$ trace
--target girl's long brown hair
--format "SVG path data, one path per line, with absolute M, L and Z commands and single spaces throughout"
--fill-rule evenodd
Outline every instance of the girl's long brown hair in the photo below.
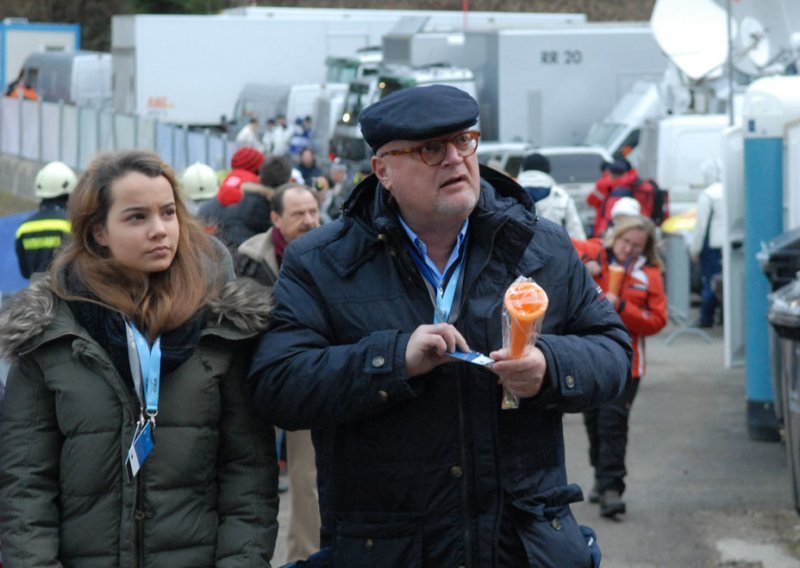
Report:
M 120 312 L 131 319 L 151 340 L 164 331 L 175 329 L 187 321 L 206 303 L 213 292 L 217 280 L 209 273 L 218 265 L 216 249 L 183 204 L 174 171 L 154 153 L 141 150 L 101 154 L 92 161 L 70 197 L 68 207 L 71 226 L 71 240 L 56 258 L 51 269 L 53 291 L 64 299 L 85 299 L 69 289 L 64 277 L 66 268 L 96 297 L 100 304 Z M 114 182 L 134 171 L 152 178 L 163 175 L 172 187 L 180 233 L 175 258 L 167 271 L 146 274 L 135 273 L 119 265 L 111 256 L 107 248 L 98 244 L 93 237 L 94 227 L 105 225 L 113 199 L 111 188 Z

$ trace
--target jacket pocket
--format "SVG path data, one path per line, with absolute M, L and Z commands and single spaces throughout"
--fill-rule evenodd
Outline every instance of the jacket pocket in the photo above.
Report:
M 568 503 L 577 500 L 573 494 L 575 486 L 565 486 L 540 495 L 518 498 L 511 502 L 514 508 L 513 523 L 519 537 L 523 544 L 530 566 L 560 568 L 590 568 L 595 566 L 591 546 L 599 552 L 596 541 L 589 542 L 571 512 Z
M 333 554 L 335 566 L 345 568 L 386 568 L 391 567 L 422 568 L 422 542 L 419 519 L 393 522 L 360 522 L 338 521 Z

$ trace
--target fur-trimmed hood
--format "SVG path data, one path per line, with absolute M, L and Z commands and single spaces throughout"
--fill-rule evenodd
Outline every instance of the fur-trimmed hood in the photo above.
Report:
M 49 335 L 58 336 L 70 333 L 77 335 L 84 333 L 72 316 L 68 306 L 53 293 L 49 275 L 33 280 L 29 287 L 16 294 L 0 311 L 0 356 L 11 360 L 27 347 L 33 348 L 40 342 L 46 341 Z M 240 278 L 226 283 L 215 298 L 208 303 L 210 321 L 205 325 L 207 330 L 229 338 L 252 336 L 266 329 L 272 307 L 272 300 L 270 290 L 250 278 Z M 37 338 L 41 339 L 29 345 Z

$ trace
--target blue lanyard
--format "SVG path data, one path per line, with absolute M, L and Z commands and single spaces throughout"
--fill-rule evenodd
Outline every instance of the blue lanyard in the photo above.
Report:
M 440 285 L 436 290 L 435 310 L 434 317 L 434 323 L 448 323 L 449 318 L 459 281 L 460 274 L 465 255 L 462 254 L 461 258 L 452 273 L 447 284 L 443 289 Z
M 126 329 L 128 341 L 128 350 L 132 376 L 136 393 L 139 399 L 141 408 L 146 409 L 146 413 L 151 422 L 154 422 L 158 411 L 160 384 L 160 369 L 161 359 L 160 336 L 156 338 L 151 349 L 144 336 L 131 321 L 126 320 Z
M 434 319 L 433 323 L 448 323 L 450 314 L 460 279 L 460 273 L 466 257 L 466 243 L 464 242 L 461 247 L 459 258 L 451 274 L 446 286 L 442 287 L 442 282 L 446 275 L 442 275 L 440 280 L 430 267 L 426 263 L 419 250 L 414 247 L 410 247 L 412 259 L 420 271 L 425 280 L 431 284 L 435 291 L 434 306 Z

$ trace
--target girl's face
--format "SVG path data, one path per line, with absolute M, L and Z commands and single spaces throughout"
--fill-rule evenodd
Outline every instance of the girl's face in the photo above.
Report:
M 615 238 L 612 249 L 617 262 L 621 264 L 636 260 L 644 251 L 647 244 L 648 237 L 648 233 L 644 230 L 636 228 L 631 228 Z
M 177 215 L 173 189 L 166 177 L 160 176 L 152 178 L 138 172 L 130 172 L 112 182 L 111 187 L 112 203 L 104 225 L 96 225 L 93 230 L 93 236 L 100 245 L 108 248 L 112 257 L 121 265 L 130 270 L 147 274 L 164 271 L 170 266 L 176 255 L 180 230 Z

